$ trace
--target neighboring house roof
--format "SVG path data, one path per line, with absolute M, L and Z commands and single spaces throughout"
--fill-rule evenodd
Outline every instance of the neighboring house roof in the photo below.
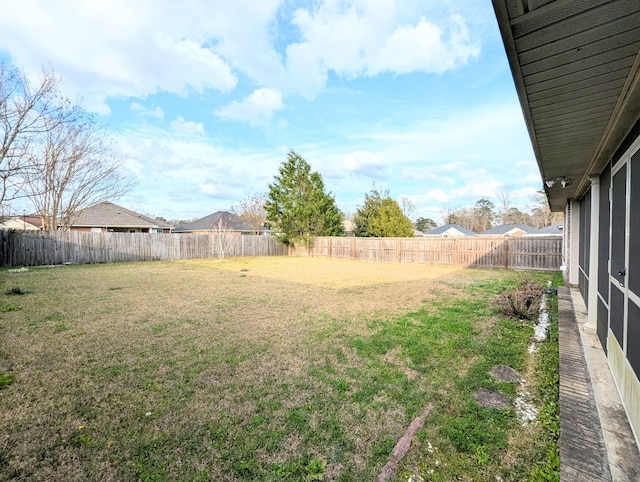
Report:
M 414 229 L 414 237 L 422 237 L 426 234 L 424 232 Z
M 525 233 L 531 233 L 536 231 L 536 228 L 523 224 L 503 224 L 501 225 L 495 226 L 479 234 L 482 235 L 491 235 L 495 236 L 506 235 L 504 236 L 517 234 L 518 232 Z
M 237 215 L 224 211 L 219 211 L 205 217 L 186 224 L 181 224 L 173 228 L 172 232 L 177 233 L 183 233 L 207 231 L 217 231 L 221 227 L 223 231 L 227 231 L 251 233 L 256 232 Z
M 124 228 L 161 228 L 168 229 L 172 227 L 165 222 L 146 216 L 109 202 L 101 202 L 80 211 L 75 215 L 70 226 L 77 227 L 101 227 Z
M 555 224 L 543 228 L 537 229 L 529 235 L 563 235 L 563 224 Z
M 476 236 L 478 234 L 461 226 L 456 224 L 446 224 L 444 225 L 429 231 L 423 235 L 425 236 Z
M 38 216 L 16 216 L 4 220 L 0 225 L 0 229 L 27 230 L 38 230 L 42 228 L 42 219 Z

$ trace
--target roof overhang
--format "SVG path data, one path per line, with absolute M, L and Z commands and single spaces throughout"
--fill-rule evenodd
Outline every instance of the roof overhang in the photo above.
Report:
M 492 0 L 501 33 L 534 151 L 552 210 L 558 211 L 564 208 L 567 199 L 580 199 L 590 186 L 590 177 L 599 174 L 618 150 L 640 118 L 640 0 Z

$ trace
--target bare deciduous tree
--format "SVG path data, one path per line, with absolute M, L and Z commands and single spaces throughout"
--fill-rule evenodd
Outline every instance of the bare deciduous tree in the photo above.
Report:
M 498 207 L 499 211 L 498 215 L 502 223 L 505 224 L 509 223 L 508 219 L 508 214 L 512 206 L 513 200 L 514 187 L 510 185 L 503 185 L 498 189 L 496 193 L 496 197 L 498 201 Z
M 21 190 L 21 174 L 26 167 L 25 162 L 29 156 L 35 140 L 52 127 L 52 118 L 59 122 L 65 122 L 70 114 L 67 101 L 59 95 L 59 80 L 52 71 L 43 68 L 41 80 L 33 85 L 25 75 L 17 69 L 0 62 L 0 205 L 24 195 Z
M 545 192 L 540 190 L 533 196 L 533 200 L 536 204 L 531 211 L 531 220 L 534 227 L 539 228 L 545 227 L 557 223 L 561 223 L 564 217 L 562 213 L 555 213 L 551 211 Z
M 229 234 L 227 224 L 221 215 L 216 224 L 212 226 L 211 235 L 212 250 L 217 256 L 220 261 L 224 261 L 232 246 L 234 235 Z
M 4 206 L 5 202 L 20 197 L 27 197 L 41 217 L 44 229 L 55 229 L 68 226 L 73 216 L 79 209 L 101 201 L 115 199 L 130 189 L 133 183 L 122 175 L 122 158 L 117 155 L 111 140 L 84 109 L 72 103 L 60 94 L 60 81 L 51 70 L 43 69 L 42 79 L 33 87 L 26 75 L 19 70 L 0 63 L 0 205 Z
M 22 189 L 33 205 L 42 220 L 43 229 L 48 230 L 64 229 L 70 226 L 76 213 L 83 208 L 99 202 L 116 199 L 132 188 L 134 182 L 122 174 L 123 158 L 117 154 L 111 140 L 100 126 L 83 110 L 77 106 L 72 108 L 73 115 L 67 115 L 64 123 L 53 117 L 44 118 L 46 132 L 39 137 L 38 141 L 32 143 L 29 154 L 19 175 L 22 180 Z
M 408 219 L 412 219 L 412 217 L 416 210 L 416 206 L 414 202 L 410 198 L 406 196 L 402 196 L 399 201 L 399 205 L 404 216 L 408 218 Z
M 266 212 L 264 208 L 267 198 L 266 193 L 255 193 L 253 195 L 232 204 L 230 211 L 238 216 L 251 227 L 255 234 L 259 234 L 265 226 Z

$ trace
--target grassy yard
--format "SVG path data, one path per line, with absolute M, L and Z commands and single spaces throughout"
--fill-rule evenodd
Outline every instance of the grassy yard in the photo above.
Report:
M 4 419 L 0 433 L 0 480 L 227 480 L 375 480 L 409 423 L 430 404 L 432 410 L 397 473 L 396 480 L 553 480 L 557 458 L 554 438 L 557 434 L 557 347 L 553 336 L 534 354 L 527 353 L 533 331 L 531 324 L 507 319 L 496 310 L 495 299 L 527 278 L 542 284 L 558 275 L 280 257 L 266 258 L 35 268 L 19 273 L 0 272 L 0 383 L 0 409 Z M 533 401 L 541 411 L 536 422 L 522 425 L 513 409 L 480 409 L 473 396 L 479 387 L 502 392 L 514 401 L 519 383 L 495 381 L 487 372 L 495 365 L 510 365 L 524 376 Z

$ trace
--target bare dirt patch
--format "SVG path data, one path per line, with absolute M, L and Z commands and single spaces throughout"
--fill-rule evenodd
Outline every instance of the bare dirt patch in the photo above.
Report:
M 495 365 L 490 371 L 490 375 L 495 379 L 499 381 L 512 382 L 517 381 L 521 381 L 522 379 L 521 375 L 517 371 L 510 367 L 502 365 Z
M 493 391 L 482 388 L 473 393 L 477 402 L 480 406 L 484 408 L 488 408 L 505 409 L 510 407 L 509 398 L 504 394 L 500 392 Z

